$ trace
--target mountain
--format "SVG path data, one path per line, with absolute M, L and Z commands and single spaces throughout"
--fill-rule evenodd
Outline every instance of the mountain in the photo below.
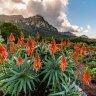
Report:
M 52 36 L 57 37 L 68 37 L 68 38 L 76 36 L 76 35 L 70 32 L 58 32 L 58 30 L 47 22 L 42 16 L 38 15 L 31 17 L 25 18 L 21 15 L 0 15 L 0 23 L 7 22 L 12 22 L 12 23 L 17 25 L 26 35 L 35 35 L 38 31 L 39 33 L 39 34 L 45 37 L 45 36 L 48 37 Z
M 25 34 L 29 35 L 33 35 L 37 33 L 38 32 L 41 34 L 39 35 L 46 36 L 60 36 L 60 35 L 57 29 L 51 25 L 46 21 L 45 20 L 42 16 L 38 15 L 31 17 L 25 18 L 21 15 L 14 15 L 10 16 L 4 15 L 0 15 L 0 20 L 1 24 L 3 22 L 11 22 L 17 25 L 21 28 L 24 33 L 25 31 Z
M 79 36 L 83 38 L 88 38 L 88 36 L 84 35 Z
M 72 37 L 76 37 L 76 35 L 71 32 L 61 32 L 59 33 L 65 37 L 69 37 L 67 38 Z

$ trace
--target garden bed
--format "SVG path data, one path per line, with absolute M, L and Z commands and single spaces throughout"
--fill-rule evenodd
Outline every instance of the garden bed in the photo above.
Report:
M 19 38 L 17 43 L 15 43 L 15 38 L 13 34 L 11 34 L 9 38 L 9 44 L 5 46 L 4 44 L 0 44 L 0 68 L 1 66 L 0 75 L 0 86 L 4 93 L 4 96 L 12 96 L 10 95 L 5 95 L 11 93 L 12 95 L 13 96 L 60 96 L 79 96 L 81 92 L 80 87 L 89 96 L 96 96 L 95 88 L 95 82 L 91 81 L 95 77 L 96 73 L 92 74 L 94 70 L 90 72 L 91 69 L 89 70 L 90 67 L 87 68 L 86 64 L 82 64 L 83 60 L 86 55 L 87 51 L 86 45 L 82 45 L 76 44 L 72 47 L 69 38 L 67 41 L 61 40 L 60 44 L 56 44 L 56 42 L 55 38 L 52 38 L 51 42 L 39 41 L 40 38 L 36 38 L 30 37 L 28 38 L 27 42 L 25 42 L 23 33 L 22 35 L 21 33 L 21 37 Z M 85 57 L 85 61 L 86 59 L 88 57 Z M 93 65 L 92 68 L 94 67 Z
M 89 96 L 96 96 L 96 82 L 92 81 L 91 81 L 90 85 L 86 85 L 82 82 L 80 85 L 80 88 Z M 86 67 L 85 64 L 79 64 L 78 67 L 79 72 L 77 70 L 75 73 L 80 81 L 82 78 L 82 74 L 78 73 L 80 72 L 82 72 L 82 69 L 83 71 Z

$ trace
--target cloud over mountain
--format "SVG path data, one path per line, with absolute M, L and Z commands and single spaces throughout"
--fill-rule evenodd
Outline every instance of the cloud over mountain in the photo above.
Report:
M 37 14 L 38 14 L 42 16 L 55 27 L 60 31 L 64 32 L 68 31 L 75 32 L 87 31 L 86 32 L 90 29 L 89 28 L 85 29 L 87 28 L 84 29 L 83 27 L 80 27 L 76 25 L 71 24 L 68 19 L 67 16 L 67 9 L 69 0 L 5 0 L 7 1 L 3 0 L 0 0 L 0 12 L 1 14 L 14 15 L 23 15 L 25 17 L 33 16 Z
M 25 3 L 21 0 L 12 0 L 13 2 L 18 3 Z

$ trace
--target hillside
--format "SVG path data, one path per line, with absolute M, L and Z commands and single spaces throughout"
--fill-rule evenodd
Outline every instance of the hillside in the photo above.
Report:
M 38 31 L 40 34 L 40 35 L 48 37 L 52 36 L 57 37 L 64 37 L 71 38 L 69 37 L 73 37 L 77 36 L 70 32 L 58 32 L 58 30 L 47 22 L 42 16 L 38 15 L 31 17 L 25 18 L 21 15 L 10 15 L 12 16 L 4 15 L 0 15 L 0 23 L 7 22 L 11 22 L 15 24 L 20 27 L 22 31 L 27 35 L 35 35 Z
M 4 22 L 11 22 L 17 25 L 21 28 L 24 33 L 25 31 L 25 34 L 29 35 L 33 35 L 37 33 L 38 32 L 41 34 L 39 35 L 46 36 L 59 36 L 58 30 L 47 22 L 48 21 L 45 21 L 43 17 L 39 15 L 33 16 L 34 17 L 25 18 L 21 15 L 15 15 L 9 16 L 5 15 L 1 15 L 0 17 L 0 21 L 1 23 Z

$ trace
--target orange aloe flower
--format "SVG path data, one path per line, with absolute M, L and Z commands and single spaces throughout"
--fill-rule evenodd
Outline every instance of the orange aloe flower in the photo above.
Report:
M 7 59 L 8 55 L 8 53 L 5 47 L 1 44 L 0 45 L 0 63 L 2 63 L 2 61 Z
M 34 59 L 34 68 L 32 68 L 36 70 L 36 72 L 42 67 L 41 60 L 39 56 L 35 56 Z
M 37 40 L 38 39 L 40 39 L 40 34 L 38 32 L 36 35 Z
M 20 57 L 19 57 L 17 62 L 15 63 L 18 65 L 19 65 L 23 64 L 24 60 Z
M 30 37 L 29 40 L 27 42 L 27 47 L 26 45 L 27 49 L 27 54 L 28 56 L 32 56 L 35 50 L 35 48 L 36 44 L 37 44 L 35 40 L 32 40 Z
M 30 56 L 31 54 L 31 48 L 29 46 L 27 49 L 27 55 Z
M 56 42 L 54 38 L 53 37 L 50 45 L 50 54 L 53 55 L 56 51 Z
M 35 50 L 35 48 L 32 48 L 28 47 L 27 50 L 27 54 L 28 56 L 32 56 Z
M 9 37 L 9 41 L 11 42 L 15 41 L 15 38 L 13 34 L 11 33 Z
M 21 33 L 20 40 L 23 41 L 24 41 L 24 35 L 25 34 Z
M 60 62 L 60 67 L 63 72 L 64 72 L 64 71 L 67 66 L 67 62 L 65 57 L 63 56 L 62 55 Z
M 36 41 L 31 39 L 30 37 L 29 40 L 27 42 L 27 47 L 32 47 L 33 49 L 36 45 Z
M 69 47 L 71 44 L 71 43 L 70 39 L 68 39 L 67 44 Z
M 72 55 L 73 60 L 74 59 L 77 59 L 78 57 L 78 52 L 75 51 Z
M 66 41 L 63 40 L 62 39 L 60 44 L 63 46 L 61 47 L 66 46 Z
M 83 75 L 83 82 L 88 85 L 89 85 L 89 84 L 91 81 L 91 76 L 89 72 L 87 71 L 85 71 Z
M 10 51 L 11 53 L 15 53 L 16 51 L 15 45 L 14 42 L 12 42 L 9 47 L 10 47 Z
M 80 46 L 77 44 L 75 44 L 74 47 L 75 50 L 78 51 L 80 50 Z
M 80 50 L 80 54 L 83 56 L 87 55 L 86 54 L 86 47 L 82 47 Z
M 21 39 L 18 39 L 17 46 L 20 47 L 21 47 L 23 42 L 22 41 Z
M 58 50 L 61 51 L 62 51 L 62 45 L 60 44 L 58 45 L 57 46 Z

